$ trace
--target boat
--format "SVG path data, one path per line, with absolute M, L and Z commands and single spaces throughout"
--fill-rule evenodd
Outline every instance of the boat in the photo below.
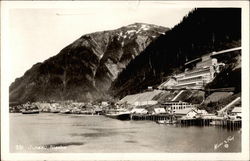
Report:
M 31 110 L 27 111 L 22 111 L 22 114 L 38 114 L 39 112 L 39 110 Z
M 110 111 L 104 115 L 110 118 L 121 120 L 130 120 L 131 119 L 130 116 L 131 113 L 129 111 L 119 110 L 113 110 L 115 111 Z
M 52 113 L 59 113 L 61 111 L 57 110 L 53 110 L 53 111 L 50 112 Z
M 166 124 L 166 120 L 157 120 L 156 123 L 161 124 Z
M 70 114 L 72 112 L 69 110 L 62 110 L 64 111 L 60 111 L 60 113 L 65 114 Z
M 161 124 L 175 124 L 178 123 L 174 120 L 170 121 L 172 120 L 157 120 L 156 123 Z

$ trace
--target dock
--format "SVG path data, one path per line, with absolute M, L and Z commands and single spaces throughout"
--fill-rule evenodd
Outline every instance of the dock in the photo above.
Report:
M 131 114 L 131 120 L 149 120 L 153 121 L 164 120 L 168 120 L 173 118 L 173 116 L 168 114 Z
M 241 128 L 242 120 L 240 119 L 234 119 L 236 120 L 221 118 L 214 119 L 210 118 L 182 118 L 178 120 L 178 123 L 185 126 L 189 126 L 193 125 L 200 126 L 219 126 L 224 127 L 230 129 L 234 129 Z

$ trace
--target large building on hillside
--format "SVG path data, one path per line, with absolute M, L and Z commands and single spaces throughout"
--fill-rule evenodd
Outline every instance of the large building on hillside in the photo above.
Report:
M 210 57 L 211 55 L 210 54 L 206 54 L 200 58 L 190 61 L 185 64 L 187 67 L 185 71 L 185 72 L 172 76 L 168 81 L 163 83 L 160 87 L 160 88 L 179 89 L 183 88 L 188 89 L 188 88 L 193 89 L 200 89 L 204 87 L 205 85 L 213 80 L 217 73 L 219 73 L 224 65 L 226 64 L 222 63 L 218 63 L 216 58 L 212 58 Z M 189 68 L 190 64 L 194 64 L 195 62 L 195 64 L 192 69 Z
M 203 55 L 202 57 L 189 61 L 185 63 L 185 68 L 186 66 L 185 72 L 175 75 L 171 77 L 165 82 L 161 84 L 158 88 L 161 89 L 191 89 L 199 89 L 203 88 L 206 84 L 212 81 L 215 77 L 222 69 L 225 65 L 224 63 L 219 63 L 217 59 L 225 54 L 232 53 L 230 54 L 234 53 L 239 54 L 239 51 L 241 51 L 241 47 L 234 47 L 236 48 L 232 48 L 211 53 Z

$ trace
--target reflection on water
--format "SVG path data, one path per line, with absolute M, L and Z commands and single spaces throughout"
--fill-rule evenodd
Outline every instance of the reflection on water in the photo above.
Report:
M 241 130 L 229 130 L 217 127 L 206 127 L 162 125 L 157 124 L 151 121 L 121 121 L 100 116 L 67 115 L 42 113 L 34 115 L 10 114 L 10 152 L 43 152 L 47 153 L 54 152 L 64 153 L 93 152 L 126 152 L 130 153 L 147 152 L 241 152 Z

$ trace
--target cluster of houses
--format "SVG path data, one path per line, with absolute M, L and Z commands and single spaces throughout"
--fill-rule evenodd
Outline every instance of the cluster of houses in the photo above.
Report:
M 62 102 L 31 102 L 33 103 L 28 102 L 24 104 L 20 104 L 15 106 L 11 106 L 9 110 L 11 111 L 9 112 L 21 112 L 25 111 L 38 110 L 41 112 L 55 113 L 82 114 L 102 114 L 103 111 L 109 108 L 109 103 L 104 101 L 100 103 L 94 103 L 86 102 L 88 103 L 82 102 L 64 101 Z
M 169 115 L 175 116 L 176 119 L 194 119 L 198 118 L 209 119 L 216 119 L 220 118 L 221 119 L 226 118 L 232 120 L 240 119 L 242 118 L 241 107 L 237 106 L 233 106 L 226 110 L 224 114 L 222 115 L 208 113 L 206 110 L 198 108 L 198 105 L 191 104 L 186 102 L 178 101 L 175 101 L 171 102 L 162 103 L 160 107 L 148 106 L 136 106 L 131 110 L 131 114 L 142 115 L 149 115 L 147 114 L 156 115 Z M 153 107 L 151 108 L 148 107 Z
M 131 111 L 132 114 L 142 114 L 140 115 L 147 114 L 169 114 L 174 115 L 178 118 L 184 117 L 191 118 L 197 117 L 202 115 L 206 115 L 208 114 L 206 110 L 201 110 L 197 108 L 197 105 L 191 104 L 186 102 L 178 101 L 170 101 L 161 104 L 161 107 L 156 107 L 151 109 L 143 106 L 138 106 L 134 107 Z

